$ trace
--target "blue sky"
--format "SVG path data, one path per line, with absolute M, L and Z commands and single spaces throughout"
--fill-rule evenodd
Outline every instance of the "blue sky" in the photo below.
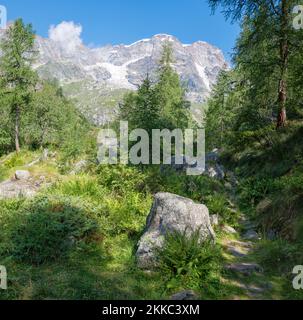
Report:
M 239 27 L 226 22 L 220 10 L 215 15 L 211 15 L 211 11 L 206 0 L 111 0 L 105 1 L 99 0 L 0 0 L 0 4 L 5 5 L 8 11 L 8 21 L 21 17 L 27 22 L 33 23 L 35 29 L 38 34 L 47 37 L 50 25 L 56 25 L 64 21 L 71 21 L 82 25 L 83 31 L 81 36 L 85 44 L 97 46 L 108 44 L 129 44 L 141 39 L 150 37 L 155 34 L 164 33 L 174 35 L 184 43 L 189 43 L 199 40 L 206 41 L 222 49 L 228 60 L 234 46 L 235 40 L 239 32 Z

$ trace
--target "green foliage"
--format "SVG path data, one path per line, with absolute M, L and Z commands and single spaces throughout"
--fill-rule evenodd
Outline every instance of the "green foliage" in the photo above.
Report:
M 208 103 L 208 107 L 206 113 L 206 133 L 207 147 L 210 151 L 219 146 L 222 147 L 228 143 L 229 139 L 233 139 L 232 129 L 234 124 L 235 113 L 239 103 L 238 99 L 238 92 L 234 93 L 234 87 L 236 79 L 236 76 L 233 71 L 222 71 L 219 76 L 217 84 Z
M 126 192 L 131 190 L 136 191 L 143 191 L 144 185 L 144 181 L 147 177 L 141 170 L 134 167 L 119 165 L 112 165 L 107 166 L 101 165 L 97 169 L 97 173 L 101 184 L 113 192 L 122 195 Z
M 135 168 L 121 166 L 100 166 L 96 172 L 96 177 L 84 175 L 80 176 L 76 176 L 58 183 L 52 187 L 50 192 L 59 196 L 63 195 L 67 197 L 77 197 L 83 201 L 98 218 L 102 229 L 104 233 L 112 236 L 117 234 L 126 233 L 131 235 L 139 233 L 143 227 L 152 202 L 151 195 L 142 189 L 144 187 L 143 180 L 146 177 Z
M 111 234 L 117 234 L 126 233 L 131 235 L 140 233 L 143 227 L 152 202 L 151 196 L 148 191 L 148 187 L 144 183 L 147 176 L 136 168 L 124 166 L 100 166 L 97 170 L 98 178 L 98 182 L 105 191 L 101 206 L 104 216 L 107 221 L 107 231 Z
M 1 94 L 0 95 L 0 105 L 1 103 L 0 112 L 0 117 L 1 121 L 0 126 L 0 156 L 1 156 L 5 153 L 10 150 L 11 146 L 11 142 L 12 138 L 11 135 L 13 131 L 11 118 L 10 113 L 11 112 L 10 108 L 9 97 L 5 95 Z
M 172 67 L 173 59 L 172 48 L 170 44 L 166 43 L 163 48 L 163 51 L 159 66 L 159 79 L 155 86 L 155 92 L 156 98 L 160 107 L 160 116 L 162 124 L 162 128 L 172 129 L 179 128 L 188 128 L 190 118 L 189 113 L 190 103 L 185 100 L 185 91 L 181 84 L 179 76 Z
M 36 54 L 34 47 L 35 36 L 31 25 L 26 25 L 19 19 L 7 29 L 4 39 L 0 42 L 3 53 L 0 60 L 1 79 L 0 84 L 0 101 L 1 105 L 0 112 L 1 119 L 0 130 L 0 155 L 12 150 L 14 148 L 20 153 L 20 144 L 30 148 L 54 147 L 63 149 L 67 157 L 76 157 L 82 152 L 90 153 L 92 148 L 90 140 L 90 135 L 92 128 L 80 113 L 76 110 L 74 105 L 63 96 L 62 89 L 54 82 L 50 83 L 38 80 L 38 76 L 32 67 Z
M 41 154 L 36 154 L 25 149 L 24 149 L 19 153 L 15 153 L 15 152 L 1 158 L 0 159 L 0 181 L 7 179 L 12 177 L 16 170 L 21 169 L 24 165 L 30 163 L 35 159 Z
M 21 109 L 28 108 L 32 93 L 34 90 L 37 80 L 36 72 L 32 68 L 32 64 L 35 58 L 34 47 L 35 35 L 31 25 L 24 25 L 22 19 L 17 19 L 8 29 L 5 34 L 4 38 L 1 42 L 1 46 L 2 54 L 0 62 L 1 77 L 0 88 L 0 94 L 6 96 L 5 99 L 8 103 L 13 125 L 9 125 L 9 128 L 14 128 L 14 132 L 10 133 L 15 136 L 15 148 L 18 153 L 20 150 L 20 127 L 23 113 Z
M 269 194 L 273 187 L 274 183 L 272 179 L 265 178 L 261 179 L 255 178 L 251 178 L 247 179 L 241 184 L 239 192 L 240 194 L 240 198 L 243 205 L 248 205 L 248 206 L 257 204 Z
M 37 198 L 23 209 L 21 213 L 24 217 L 12 232 L 12 245 L 13 257 L 19 260 L 32 264 L 37 265 L 56 260 L 65 256 L 69 251 L 77 246 L 82 242 L 89 241 L 98 230 L 98 225 L 94 218 L 89 216 L 89 212 L 85 212 L 79 203 L 75 206 L 69 199 L 63 199 Z
M 139 128 L 144 129 L 150 134 L 153 129 L 164 129 L 187 128 L 190 120 L 189 110 L 191 105 L 185 99 L 185 91 L 181 84 L 178 74 L 172 69 L 172 49 L 167 43 L 163 48 L 162 58 L 159 63 L 159 73 L 157 81 L 153 84 L 148 76 L 142 83 L 136 93 L 130 93 L 126 95 L 123 102 L 120 106 L 120 119 L 128 121 L 131 130 Z
M 89 197 L 96 200 L 101 198 L 103 195 L 103 191 L 102 187 L 98 184 L 97 179 L 86 175 L 76 176 L 66 180 L 58 183 L 52 186 L 52 191 L 55 193 L 66 195 L 74 197 L 74 196 L 86 198 Z
M 292 244 L 282 239 L 280 239 L 273 241 L 264 241 L 260 243 L 257 251 L 256 256 L 261 265 L 265 267 L 265 271 L 275 275 L 288 274 L 289 277 L 294 266 L 299 264 L 303 257 L 302 252 L 300 246 Z
M 153 128 L 157 128 L 159 124 L 159 105 L 156 99 L 154 90 L 151 81 L 147 77 L 141 85 L 136 93 L 130 93 L 126 95 L 124 99 L 124 103 L 120 105 L 120 116 L 121 118 L 129 121 L 130 130 L 141 128 L 145 129 L 150 135 Z
M 219 215 L 221 219 L 220 220 L 221 222 L 226 223 L 233 226 L 237 226 L 238 224 L 239 216 L 239 212 L 234 209 L 235 208 L 230 208 L 230 204 L 227 197 L 224 194 L 220 193 L 215 193 L 205 198 L 205 203 L 209 210 L 210 214 L 215 214 Z
M 202 291 L 203 285 L 206 281 L 211 288 L 212 282 L 215 283 L 221 269 L 221 251 L 219 247 L 208 242 L 201 243 L 199 231 L 195 232 L 189 236 L 186 231 L 182 233 L 175 232 L 167 234 L 163 250 L 158 251 L 159 267 L 169 280 L 168 283 L 168 289 L 176 289 L 176 284 L 180 285 L 180 282 L 187 287 L 192 287 Z

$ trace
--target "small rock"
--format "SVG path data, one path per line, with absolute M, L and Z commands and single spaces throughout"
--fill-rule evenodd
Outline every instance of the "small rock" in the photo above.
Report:
M 37 190 L 37 187 L 35 186 L 27 180 L 8 180 L 1 183 L 0 184 L 0 199 L 9 199 L 23 197 L 28 198 L 32 197 L 36 194 Z
M 233 187 L 232 187 L 231 183 L 227 182 L 225 182 L 224 187 L 228 190 L 232 190 Z
M 17 170 L 15 173 L 15 179 L 18 180 L 28 180 L 30 177 L 30 175 L 29 171 L 23 170 Z
M 205 174 L 212 178 L 216 179 L 223 180 L 225 176 L 225 172 L 223 166 L 218 165 L 220 164 L 211 165 L 211 166 L 207 164 L 206 163 L 206 167 Z
M 272 205 L 272 200 L 268 198 L 266 198 L 259 202 L 260 203 L 256 206 L 256 210 L 258 214 L 260 214 L 266 212 Z
M 229 244 L 231 246 L 237 246 L 245 248 L 246 250 L 254 248 L 253 247 L 253 243 L 251 242 L 234 241 L 233 241 L 230 241 Z
M 249 240 L 260 240 L 261 238 L 256 231 L 252 230 L 248 230 L 243 236 L 244 239 Z
M 226 264 L 225 269 L 230 270 L 236 272 L 243 273 L 241 274 L 249 275 L 255 272 L 262 272 L 262 269 L 258 264 L 254 263 L 232 263 L 234 264 L 227 265 Z
M 198 172 L 202 173 L 206 170 L 205 169 L 204 167 L 199 167 L 199 164 L 196 159 L 193 159 L 189 157 L 184 155 L 180 155 L 180 157 L 173 156 L 165 160 L 165 163 L 169 163 L 170 161 L 170 164 L 166 164 L 161 165 L 161 173 L 163 174 L 170 173 L 165 169 L 170 168 L 177 172 L 185 172 L 189 169 L 193 169 L 198 170 Z
M 88 165 L 88 161 L 86 160 L 82 160 L 78 162 L 74 165 L 74 166 L 73 170 L 69 173 L 73 175 L 78 174 L 82 172 L 86 169 Z
M 226 232 L 224 233 L 233 234 L 237 234 L 237 232 L 233 227 L 226 225 L 225 224 L 222 228 L 222 231 Z
M 241 224 L 241 225 L 244 230 L 253 230 L 257 228 L 257 225 L 254 223 L 250 221 L 246 221 Z
M 258 294 L 264 293 L 265 289 L 266 288 L 262 288 L 255 285 L 248 285 L 247 288 L 247 290 L 253 293 Z
M 213 227 L 216 226 L 220 225 L 219 224 L 219 222 L 220 218 L 218 214 L 213 214 L 215 215 L 210 215 L 210 222 Z
M 41 161 L 46 161 L 47 160 L 49 156 L 49 152 L 48 149 L 44 149 L 41 157 Z
M 198 298 L 195 292 L 191 290 L 186 290 L 175 294 L 170 297 L 170 300 L 177 300 L 181 301 L 186 300 L 197 300 Z
M 244 253 L 239 250 L 238 248 L 234 247 L 229 247 L 228 250 L 229 253 L 236 257 L 245 257 L 247 254 Z
M 207 153 L 205 158 L 206 160 L 206 162 L 218 162 L 219 160 L 219 150 L 217 149 L 215 149 L 211 152 Z

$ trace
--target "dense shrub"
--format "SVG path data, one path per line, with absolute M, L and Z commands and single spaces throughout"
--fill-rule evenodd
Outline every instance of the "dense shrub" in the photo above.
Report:
M 89 216 L 89 213 L 84 210 L 79 204 L 75 205 L 71 201 L 64 198 L 52 199 L 44 197 L 45 198 L 38 198 L 31 203 L 21 213 L 25 216 L 12 232 L 13 256 L 18 260 L 24 261 L 33 264 L 41 264 L 55 260 L 64 257 L 73 248 L 81 242 L 91 239 L 95 235 L 98 230 L 98 225 L 94 218 Z
M 302 254 L 300 246 L 288 242 L 282 239 L 280 239 L 273 241 L 263 241 L 259 244 L 256 256 L 261 265 L 265 267 L 265 271 L 269 272 L 276 275 L 286 274 L 290 275 L 294 266 L 302 263 L 303 254 Z
M 139 191 L 143 191 L 145 187 L 144 182 L 146 178 L 146 175 L 136 167 L 127 166 L 119 165 L 110 165 L 106 166 L 104 165 L 100 165 L 97 170 L 97 174 L 99 179 L 100 186 L 101 185 L 120 195 L 124 194 L 127 190 Z
M 242 205 L 248 205 L 248 206 L 257 204 L 263 199 L 273 190 L 274 186 L 274 180 L 269 178 L 262 178 L 264 179 L 256 178 L 247 178 L 240 186 L 239 193 Z
M 233 208 L 230 208 L 230 204 L 227 197 L 223 194 L 219 193 L 214 193 L 214 194 L 207 197 L 205 203 L 207 206 L 211 215 L 216 214 L 220 216 L 220 221 L 235 226 L 238 224 L 239 214 L 240 213 Z
M 59 196 L 63 195 L 66 197 L 76 197 L 80 199 L 93 210 L 96 217 L 100 222 L 102 230 L 109 235 L 115 235 L 123 233 L 132 234 L 139 233 L 144 226 L 146 218 L 150 209 L 152 201 L 150 193 L 138 191 L 142 188 L 142 183 L 145 176 L 137 169 L 124 166 L 110 167 L 103 166 L 98 169 L 98 174 L 96 178 L 91 176 L 85 175 L 71 177 L 59 183 L 52 187 L 51 192 Z

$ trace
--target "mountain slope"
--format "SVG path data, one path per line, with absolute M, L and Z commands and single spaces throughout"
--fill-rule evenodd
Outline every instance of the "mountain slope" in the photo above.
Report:
M 67 44 L 38 36 L 36 40 L 39 57 L 34 67 L 43 79 L 57 79 L 62 86 L 66 95 L 74 99 L 79 109 L 92 121 L 97 125 L 101 125 L 113 119 L 115 115 L 119 101 L 121 101 L 123 94 L 129 90 L 135 90 L 148 73 L 153 80 L 157 74 L 157 66 L 165 42 L 171 42 L 175 61 L 174 66 L 187 90 L 187 97 L 193 104 L 193 112 L 197 119 L 201 117 L 201 106 L 207 99 L 221 69 L 227 68 L 227 64 L 221 51 L 208 43 L 199 41 L 192 44 L 183 44 L 175 37 L 164 34 L 158 34 L 149 39 L 144 39 L 129 45 L 110 45 L 92 49 L 80 44 L 73 48 Z

